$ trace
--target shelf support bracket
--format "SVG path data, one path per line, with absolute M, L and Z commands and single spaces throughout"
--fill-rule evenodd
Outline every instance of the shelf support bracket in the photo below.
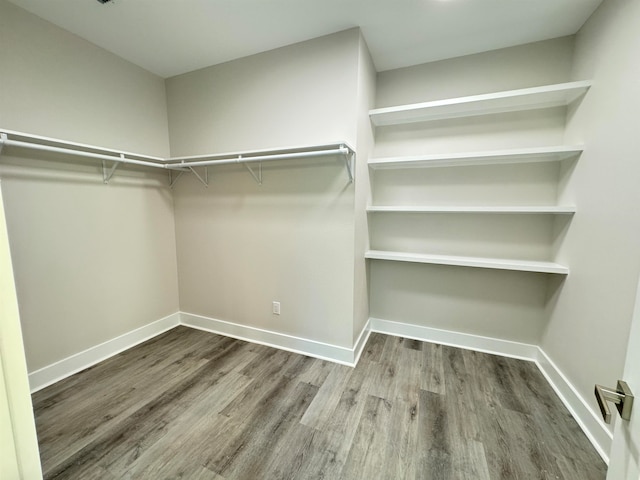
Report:
M 345 155 L 345 165 L 348 177 L 349 183 L 353 183 L 354 179 L 354 166 L 355 152 L 348 151 L 350 152 L 346 154 Z M 341 148 L 346 148 L 346 146 L 341 144 Z
M 173 178 L 173 172 L 170 168 L 169 170 L 169 187 L 172 188 L 180 177 L 184 174 L 184 170 L 180 170 L 176 176 L 177 177 Z
M 106 164 L 105 160 L 102 161 L 103 175 L 103 180 L 104 184 L 108 184 L 113 175 L 120 164 L 122 162 L 114 162 L 113 166 L 109 169 Z M 120 154 L 120 158 L 124 159 L 124 154 Z
M 262 162 L 259 162 L 258 169 L 258 175 L 256 175 L 256 174 L 252 168 L 246 163 L 243 164 L 252 176 L 258 185 L 262 185 Z
M 208 174 L 208 170 L 205 169 L 205 175 L 207 178 L 205 179 L 202 178 L 196 171 L 193 167 L 189 166 L 189 170 L 194 174 L 205 187 L 208 187 Z
M 4 145 L 8 138 L 6 133 L 1 133 L 0 136 L 0 153 L 1 155 Z

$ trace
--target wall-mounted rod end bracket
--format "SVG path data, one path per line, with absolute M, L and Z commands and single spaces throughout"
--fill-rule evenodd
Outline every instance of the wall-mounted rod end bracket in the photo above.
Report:
M 341 145 L 340 148 L 344 153 L 345 157 L 345 165 L 348 177 L 349 184 L 354 182 L 354 176 L 355 156 L 355 152 L 352 151 L 344 145 Z

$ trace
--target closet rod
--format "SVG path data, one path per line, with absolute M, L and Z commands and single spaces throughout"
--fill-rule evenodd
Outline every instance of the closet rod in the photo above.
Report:
M 355 151 L 345 142 L 312 146 L 275 149 L 270 154 L 268 150 L 220 154 L 202 155 L 190 157 L 161 158 L 124 152 L 83 144 L 7 130 L 0 129 L 0 154 L 5 146 L 44 151 L 114 162 L 114 166 L 110 174 L 106 173 L 106 168 L 103 163 L 103 175 L 106 184 L 118 163 L 130 164 L 148 167 L 165 169 L 173 171 L 193 171 L 193 167 L 204 167 L 227 164 L 240 164 L 336 155 L 343 155 L 350 182 L 353 182 Z M 9 135 L 21 138 L 20 140 L 10 139 Z M 91 152 L 86 150 L 98 150 L 106 153 Z M 61 145 L 56 147 L 50 143 Z
M 28 149 L 46 151 L 65 154 L 111 161 L 116 162 L 132 164 L 150 167 L 162 168 L 164 169 L 169 167 L 169 164 L 157 163 L 147 161 L 130 159 L 122 156 L 115 156 L 72 149 L 34 143 L 13 140 L 3 137 L 0 143 L 5 146 L 13 146 Z
M 141 154 L 119 150 L 93 145 L 54 138 L 22 132 L 5 129 L 0 128 L 0 135 L 4 134 L 5 135 L 15 137 L 19 137 L 24 141 L 28 140 L 29 141 L 33 140 L 36 143 L 42 144 L 42 142 L 46 142 L 60 145 L 66 148 L 75 149 L 83 149 L 96 150 L 108 154 L 114 154 L 121 156 L 132 157 L 143 160 L 157 162 L 165 162 L 165 158 Z
M 211 160 L 195 161 L 182 161 L 178 163 L 167 164 L 167 168 L 175 169 L 176 168 L 207 166 L 241 163 L 259 162 L 310 157 L 337 155 L 348 155 L 351 151 L 347 146 L 342 146 L 338 148 L 327 150 L 321 150 L 302 152 L 254 156 L 248 157 L 244 157 L 240 154 L 232 158 Z M 174 160 L 169 158 L 169 161 Z
M 267 154 L 255 156 L 245 156 L 238 154 L 228 158 L 207 160 L 190 161 L 187 156 L 183 159 L 177 158 L 157 159 L 160 161 L 149 161 L 132 159 L 122 155 L 135 155 L 113 151 L 120 154 L 117 156 L 43 144 L 10 139 L 5 137 L 6 133 L 0 131 L 3 135 L 0 144 L 28 149 L 46 151 L 124 163 L 160 168 L 178 169 L 192 167 L 240 163 L 258 162 L 267 161 L 333 155 L 347 155 L 352 153 L 352 149 L 345 145 L 326 150 L 313 150 L 302 152 Z M 82 145 L 83 148 L 97 148 L 87 145 Z M 19 136 L 26 136 L 24 133 Z M 54 141 L 52 138 L 47 141 Z

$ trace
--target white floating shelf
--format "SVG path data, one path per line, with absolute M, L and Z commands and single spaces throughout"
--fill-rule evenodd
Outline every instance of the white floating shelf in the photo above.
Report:
M 369 111 L 370 118 L 374 125 L 379 126 L 428 121 L 519 111 L 565 106 L 571 103 L 584 94 L 591 85 L 591 81 L 577 81 L 566 83 L 492 93 L 434 101 L 375 109 Z
M 444 255 L 420 254 L 389 251 L 370 250 L 365 253 L 365 258 L 371 259 L 418 263 L 458 266 L 495 269 L 543 273 L 549 273 L 566 275 L 570 272 L 568 268 L 557 263 L 540 261 L 518 260 Z
M 583 151 L 583 146 L 554 146 L 550 147 L 539 147 L 489 151 L 455 153 L 449 154 L 433 154 L 410 156 L 375 158 L 368 160 L 369 167 L 376 169 L 421 168 L 481 165 L 529 163 L 558 161 L 577 156 Z
M 376 213 L 478 213 L 501 214 L 573 214 L 577 211 L 575 206 L 451 206 L 448 205 L 444 206 L 367 206 L 367 212 Z

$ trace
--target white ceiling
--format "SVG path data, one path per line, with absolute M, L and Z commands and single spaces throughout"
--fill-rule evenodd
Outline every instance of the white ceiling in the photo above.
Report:
M 357 26 L 361 27 L 377 68 L 381 71 L 573 34 L 581 27 L 602 0 L 116 0 L 104 5 L 95 0 L 9 0 L 15 4 L 162 77 L 168 77 Z

